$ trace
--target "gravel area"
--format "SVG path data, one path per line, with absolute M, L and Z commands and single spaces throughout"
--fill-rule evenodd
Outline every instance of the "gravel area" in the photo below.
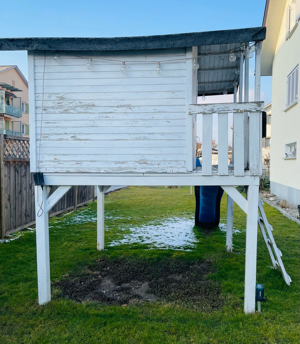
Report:
M 260 193 L 260 197 L 263 201 L 279 210 L 282 214 L 294 221 L 300 224 L 299 214 L 298 207 L 289 203 L 286 201 L 267 191 L 261 191 Z

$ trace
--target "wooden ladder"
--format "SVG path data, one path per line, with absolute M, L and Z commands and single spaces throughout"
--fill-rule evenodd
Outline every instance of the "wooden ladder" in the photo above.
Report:
M 259 211 L 261 216 L 258 216 L 258 223 L 269 253 L 274 269 L 280 269 L 283 277 L 288 286 L 292 282 L 291 278 L 287 273 L 281 258 L 282 257 L 282 253 L 281 252 L 278 248 L 276 244 L 272 233 L 273 229 L 273 227 L 269 224 L 263 208 L 263 202 L 260 198 L 258 204 Z

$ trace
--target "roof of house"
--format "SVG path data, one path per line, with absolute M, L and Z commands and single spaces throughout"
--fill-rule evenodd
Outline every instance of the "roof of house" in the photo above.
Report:
M 28 82 L 27 80 L 21 71 L 18 67 L 17 65 L 1 65 L 0 68 L 0 73 L 3 73 L 9 70 L 14 69 L 15 69 L 18 74 L 28 88 Z
M 267 29 L 266 39 L 264 41 L 262 45 L 262 57 L 261 72 L 263 76 L 272 76 L 272 67 L 278 38 L 284 13 L 284 9 L 286 4 L 286 0 L 266 0 L 265 11 L 264 13 L 263 24 Z
M 257 27 L 253 28 L 200 32 L 164 35 L 148 36 L 125 37 L 107 38 L 26 38 L 0 38 L 0 50 L 12 50 L 53 51 L 57 50 L 70 51 L 111 51 L 134 50 L 160 49 L 179 48 L 184 48 L 194 46 L 212 45 L 234 43 L 245 43 L 264 40 L 266 35 L 266 30 L 262 27 Z

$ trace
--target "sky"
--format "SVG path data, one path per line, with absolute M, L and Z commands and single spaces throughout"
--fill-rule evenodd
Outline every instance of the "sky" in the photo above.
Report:
M 168 34 L 256 27 L 262 25 L 265 4 L 265 0 L 253 0 L 249 1 L 235 0 L 197 0 L 153 0 L 149 1 L 137 0 L 113 0 L 65 1 L 61 0 L 43 1 L 32 0 L 28 1 L 22 1 L 16 0 L 12 3 L 6 0 L 1 0 L 0 20 L 1 24 L 0 33 L 0 38 L 33 37 L 118 37 Z M 27 79 L 27 57 L 26 52 L 0 52 L 0 65 L 17 64 Z M 262 77 L 262 99 L 267 105 L 271 100 L 271 77 Z M 253 94 L 254 76 L 254 59 L 250 59 L 250 94 Z M 219 97 L 217 101 L 232 101 L 232 96 Z

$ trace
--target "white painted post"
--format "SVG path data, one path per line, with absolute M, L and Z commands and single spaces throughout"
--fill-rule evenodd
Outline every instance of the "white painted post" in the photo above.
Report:
M 102 251 L 100 250 L 104 250 L 104 232 L 105 228 L 104 213 L 104 194 L 103 187 L 101 186 L 97 186 L 97 250 Z
M 234 175 L 237 176 L 244 176 L 244 114 L 242 113 L 234 113 L 233 116 L 234 139 Z
M 258 209 L 259 187 L 258 185 L 250 185 L 248 188 L 248 211 L 247 215 L 246 238 L 246 251 L 245 274 L 245 280 L 244 303 L 244 310 L 246 314 L 255 312 L 255 299 L 256 277 L 257 251 L 257 243 Z
M 234 164 L 234 130 L 232 130 L 232 159 L 231 163 Z M 236 103 L 237 101 L 237 84 L 235 84 L 234 87 L 234 97 L 233 102 Z
M 255 101 L 260 101 L 261 99 L 261 56 L 262 42 L 257 42 L 259 43 L 256 43 L 255 66 Z M 263 173 L 262 172 L 262 114 L 260 111 L 259 116 L 259 174 Z
M 260 150 L 260 142 L 261 142 L 259 130 L 258 130 L 260 126 L 260 118 L 259 113 L 251 113 L 249 119 L 249 134 L 250 132 L 249 139 L 249 167 L 250 175 L 260 175 L 261 167 L 260 169 L 261 164 L 260 163 L 261 160 L 260 155 L 261 157 Z
M 239 101 L 240 103 L 243 102 L 243 72 L 244 58 L 244 54 L 245 53 L 241 52 L 240 57 L 240 62 L 239 79 Z
M 219 113 L 218 116 L 218 174 L 221 175 L 228 175 L 228 114 Z
M 28 79 L 30 87 L 29 88 L 29 100 L 30 106 L 29 110 L 30 138 L 30 172 L 38 172 L 37 155 L 37 145 L 39 141 L 37 141 L 36 122 L 36 117 L 35 94 L 35 78 L 34 67 L 34 52 L 28 50 Z
M 211 175 L 212 173 L 212 114 L 203 114 L 202 117 L 203 118 L 202 123 L 202 132 L 203 130 L 202 136 L 203 140 L 202 141 L 202 174 L 205 175 Z
M 226 233 L 226 248 L 227 252 L 232 252 L 233 234 L 233 200 L 227 193 L 227 214 Z
M 233 102 L 236 103 L 237 101 L 237 84 L 235 84 L 234 87 L 234 97 Z
M 47 187 L 35 186 L 35 200 L 36 222 L 36 236 L 37 258 L 37 265 L 38 287 L 38 300 L 40 305 L 47 303 L 51 300 L 50 270 L 50 264 L 49 241 L 49 225 L 47 205 L 48 189 Z
M 198 46 L 193 46 L 195 47 L 187 48 L 186 53 L 186 106 L 197 103 L 198 87 L 197 77 L 198 75 L 198 70 L 193 67 L 194 59 L 198 60 Z M 187 111 L 186 116 L 186 136 L 187 158 L 187 171 L 193 171 L 196 167 L 196 115 L 190 116 Z
M 244 167 L 246 170 L 249 166 L 249 123 L 248 112 L 244 112 L 244 147 L 245 145 L 244 154 Z M 245 53 L 245 73 L 244 94 L 244 100 L 245 102 L 249 102 L 249 58 L 247 54 L 249 50 L 249 46 L 248 46 Z

